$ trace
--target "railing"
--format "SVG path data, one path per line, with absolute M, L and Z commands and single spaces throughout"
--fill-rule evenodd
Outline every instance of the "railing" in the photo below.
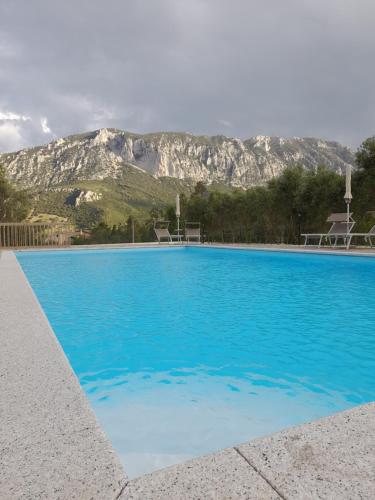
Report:
M 6 248 L 31 247 L 60 247 L 70 245 L 72 233 L 72 228 L 69 224 L 63 223 L 0 223 L 0 247 Z

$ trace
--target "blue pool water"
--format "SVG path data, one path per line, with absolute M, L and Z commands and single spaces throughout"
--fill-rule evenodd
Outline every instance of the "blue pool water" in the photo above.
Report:
M 131 477 L 205 453 L 210 452 L 375 399 L 375 260 L 370 258 L 199 248 L 180 248 L 40 252 L 18 253 L 17 257 L 34 289 L 104 429 L 123 461 L 126 470 Z

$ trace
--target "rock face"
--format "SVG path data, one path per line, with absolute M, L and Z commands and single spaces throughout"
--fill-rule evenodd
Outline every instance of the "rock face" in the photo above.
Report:
M 54 141 L 46 145 L 7 154 L 0 155 L 0 161 L 6 168 L 9 177 L 19 184 L 27 187 L 36 186 L 49 189 L 54 186 L 84 180 L 96 180 L 110 177 L 115 178 L 120 174 L 125 164 L 130 164 L 148 172 L 157 177 L 167 176 L 209 183 L 217 182 L 244 188 L 264 183 L 274 177 L 280 175 L 287 166 L 298 163 L 309 169 L 315 169 L 320 163 L 338 172 L 343 172 L 347 164 L 354 165 L 354 156 L 352 151 L 336 142 L 332 142 L 311 138 L 288 138 L 259 136 L 242 141 L 238 139 L 221 136 L 196 136 L 184 133 L 162 133 L 139 135 L 115 129 L 102 129 L 94 132 L 71 136 Z
M 77 189 L 72 192 L 67 198 L 67 204 L 74 205 L 72 206 L 77 207 L 79 206 L 83 203 L 88 203 L 98 201 L 102 198 L 102 193 L 89 190 L 81 190 Z

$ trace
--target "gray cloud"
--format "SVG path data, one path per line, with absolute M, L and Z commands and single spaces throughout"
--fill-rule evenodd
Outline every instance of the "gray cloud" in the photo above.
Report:
M 137 0 L 63 0 L 2 0 L 0 7 L 0 149 L 7 150 L 46 142 L 54 137 L 108 126 L 139 132 L 166 130 L 187 131 L 199 134 L 227 134 L 243 138 L 254 135 L 313 136 L 337 140 L 355 147 L 366 137 L 375 133 L 375 40 L 373 33 L 375 2 L 371 0 Z M 29 120 L 8 120 L 7 113 L 31 118 Z

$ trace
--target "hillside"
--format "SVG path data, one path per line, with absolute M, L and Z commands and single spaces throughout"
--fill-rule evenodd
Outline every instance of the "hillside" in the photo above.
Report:
M 72 183 L 58 185 L 48 189 L 33 190 L 35 212 L 39 214 L 51 214 L 61 216 L 73 221 L 80 227 L 88 227 L 99 220 L 103 220 L 110 225 L 123 223 L 131 215 L 139 220 L 147 217 L 151 209 L 158 209 L 170 203 L 174 203 L 176 192 L 189 194 L 193 188 L 193 183 L 171 178 L 163 178 L 157 179 L 147 173 L 126 164 L 116 179 L 108 178 L 101 180 L 84 180 Z
M 160 133 L 141 135 L 113 129 L 103 129 L 56 140 L 46 145 L 0 155 L 0 162 L 5 166 L 8 177 L 19 186 L 29 189 L 34 198 L 35 213 L 67 217 L 83 227 L 101 219 L 111 224 L 121 222 L 130 215 L 144 218 L 151 208 L 157 208 L 173 202 L 177 192 L 190 192 L 197 181 L 224 186 L 245 188 L 263 184 L 282 173 L 288 166 L 298 163 L 307 169 L 313 169 L 322 164 L 337 172 L 342 172 L 348 164 L 354 164 L 353 152 L 337 143 L 310 138 L 286 138 L 259 136 L 243 141 L 222 136 L 196 136 L 184 133 Z

